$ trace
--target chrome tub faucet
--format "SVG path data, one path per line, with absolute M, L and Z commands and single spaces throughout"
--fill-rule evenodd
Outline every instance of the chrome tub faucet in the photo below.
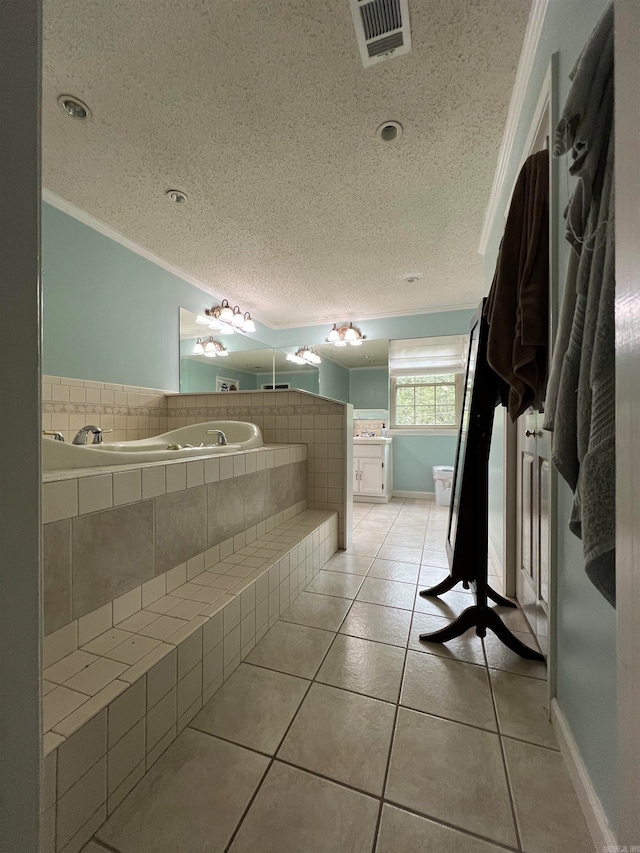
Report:
M 217 435 L 218 439 L 217 444 L 221 446 L 228 444 L 227 439 L 225 434 L 222 430 L 216 429 L 211 429 L 206 431 L 206 435 Z
M 103 444 L 103 432 L 101 428 L 94 425 L 87 425 L 78 431 L 72 442 L 75 445 L 87 445 L 89 432 L 93 434 L 93 444 Z

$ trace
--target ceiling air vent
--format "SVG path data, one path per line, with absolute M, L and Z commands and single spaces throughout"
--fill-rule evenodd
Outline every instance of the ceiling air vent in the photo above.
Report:
M 363 66 L 366 67 L 411 51 L 411 40 L 409 24 L 408 0 L 349 0 Z

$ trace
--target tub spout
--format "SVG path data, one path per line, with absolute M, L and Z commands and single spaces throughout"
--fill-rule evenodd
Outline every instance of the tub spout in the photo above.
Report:
M 228 444 L 226 434 L 222 430 L 216 429 L 211 429 L 206 431 L 206 435 L 214 435 L 214 434 L 218 436 L 218 440 L 217 445 L 224 445 Z

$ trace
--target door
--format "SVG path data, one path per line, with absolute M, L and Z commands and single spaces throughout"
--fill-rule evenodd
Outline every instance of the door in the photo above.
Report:
M 360 458 L 360 492 L 373 495 L 383 495 L 384 491 L 384 474 L 381 458 Z
M 543 652 L 547 654 L 548 646 L 550 543 L 549 511 L 550 503 L 550 461 L 549 434 L 542 430 L 543 415 L 531 409 L 517 420 L 517 489 L 516 596 Z

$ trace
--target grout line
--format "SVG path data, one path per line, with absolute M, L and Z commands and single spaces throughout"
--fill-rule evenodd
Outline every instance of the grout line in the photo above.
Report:
M 95 844 L 109 853 L 120 853 L 122 852 L 118 849 L 100 840 L 96 836 L 92 836 L 91 840 Z
M 517 851 L 522 851 L 522 843 L 515 807 L 515 799 L 509 774 L 504 747 L 502 739 L 495 694 L 491 677 L 489 672 L 489 683 L 491 695 L 498 735 L 498 739 L 507 788 L 507 790 L 512 817 L 517 847 Z
M 404 683 L 408 650 L 408 646 L 405 650 L 401 677 L 395 707 L 394 719 L 391 731 L 391 735 L 382 787 L 382 795 L 380 802 L 376 824 L 372 849 L 372 853 L 374 853 L 378 839 L 386 790 L 396 732 L 400 706 L 400 700 Z
M 413 808 L 392 800 L 383 799 L 383 805 L 388 805 L 458 832 L 471 838 L 483 841 L 504 850 L 521 853 L 517 848 L 494 839 L 474 832 L 470 830 L 444 820 L 431 814 L 417 811 Z
M 248 813 L 264 783 L 265 779 L 276 759 L 277 754 L 288 734 L 301 708 L 305 701 L 314 682 L 315 681 L 311 680 L 299 705 L 295 712 L 271 759 L 252 796 L 226 846 L 223 853 L 228 853 Z M 334 637 L 327 649 L 316 671 L 317 674 L 334 643 L 337 632 L 334 632 Z
M 522 743 L 546 750 L 550 752 L 555 753 L 561 752 L 560 747 L 553 747 L 535 742 L 527 740 L 523 738 L 505 734 L 500 734 L 501 740 L 507 740 L 514 741 Z

